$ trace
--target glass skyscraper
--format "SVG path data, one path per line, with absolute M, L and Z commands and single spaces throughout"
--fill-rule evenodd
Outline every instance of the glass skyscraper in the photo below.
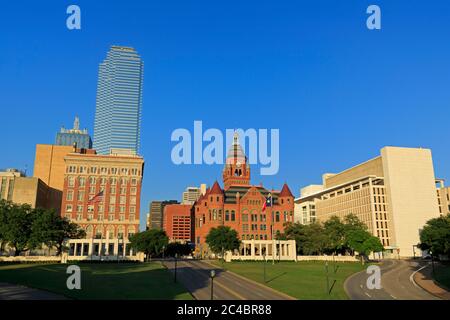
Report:
M 110 154 L 111 149 L 128 149 L 139 154 L 140 138 L 140 132 L 142 101 L 143 67 L 143 62 L 137 52 L 132 47 L 112 46 L 107 55 L 106 59 L 100 64 L 97 90 L 96 107 L 93 148 L 96 149 L 98 154 Z

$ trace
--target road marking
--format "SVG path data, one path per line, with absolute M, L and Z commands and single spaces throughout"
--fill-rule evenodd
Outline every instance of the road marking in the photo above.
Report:
M 372 297 L 366 292 L 365 291 L 365 295 L 366 295 L 370 298 Z
M 427 267 L 427 266 L 428 265 L 424 266 L 417 270 L 411 274 L 409 280 L 410 278 L 410 280 L 414 285 L 416 287 L 422 290 L 424 290 L 421 287 L 417 285 L 417 284 L 414 280 L 414 275 L 418 272 Z
M 398 299 L 396 297 L 391 294 L 390 296 L 394 299 Z

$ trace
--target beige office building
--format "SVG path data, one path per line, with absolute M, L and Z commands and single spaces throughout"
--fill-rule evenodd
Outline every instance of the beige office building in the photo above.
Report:
M 28 204 L 35 209 L 37 207 L 46 208 L 46 198 L 48 187 L 43 181 L 38 178 L 30 177 L 26 177 L 24 173 L 16 169 L 7 169 L 0 172 L 0 199 L 7 200 L 17 204 Z
M 403 257 L 408 257 L 420 254 L 420 250 L 415 246 L 420 242 L 419 233 L 421 229 L 429 219 L 438 217 L 440 213 L 438 200 L 439 190 L 449 190 L 444 188 L 437 189 L 432 160 L 431 150 L 418 148 L 384 147 L 381 151 L 380 156 L 360 164 L 336 174 L 324 174 L 322 188 L 317 188 L 315 192 L 303 194 L 295 200 L 296 210 L 300 210 L 304 204 L 314 204 L 317 221 L 325 221 L 335 215 L 342 218 L 349 214 L 354 214 L 368 226 L 368 230 L 374 235 L 380 238 L 386 250 L 386 254 Z

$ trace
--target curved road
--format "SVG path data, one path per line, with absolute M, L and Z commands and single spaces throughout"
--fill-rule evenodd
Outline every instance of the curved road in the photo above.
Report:
M 214 300 L 280 300 L 295 299 L 285 294 L 277 291 L 268 287 L 237 275 L 233 273 L 201 261 L 195 260 L 179 260 L 177 263 L 177 280 L 185 286 L 197 300 L 211 300 L 211 288 L 210 271 L 215 269 L 216 275 L 213 286 L 213 294 Z M 167 260 L 163 262 L 170 271 L 174 273 L 175 264 L 173 260 Z
M 381 289 L 368 289 L 366 285 L 367 278 L 371 276 L 364 271 L 356 274 L 348 278 L 345 282 L 344 287 L 349 297 L 354 300 L 440 300 L 416 285 L 412 279 L 412 275 L 426 264 L 419 262 L 407 260 L 386 260 L 380 265 L 381 271 Z

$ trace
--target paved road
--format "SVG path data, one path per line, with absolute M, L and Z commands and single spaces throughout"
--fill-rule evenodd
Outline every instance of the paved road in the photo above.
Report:
M 0 300 L 66 300 L 66 297 L 49 292 L 41 290 L 34 289 L 23 286 L 10 284 L 6 283 L 0 283 Z
M 201 261 L 193 260 L 179 260 L 177 263 L 177 280 L 181 283 L 188 289 L 197 300 L 210 300 L 211 296 L 211 290 L 210 271 L 214 269 L 216 273 L 214 280 L 214 285 L 213 296 L 215 300 L 284 300 L 293 298 L 262 285 L 243 278 L 233 273 Z M 164 263 L 173 274 L 174 271 L 174 261 L 166 261 Z
M 344 285 L 347 293 L 351 299 L 356 300 L 440 300 L 416 285 L 411 279 L 414 272 L 421 268 L 424 264 L 420 262 L 405 260 L 386 260 L 381 265 L 381 281 L 382 289 L 377 290 L 375 289 L 371 290 L 366 287 L 366 282 L 369 275 L 364 271 L 356 274 L 347 279 Z

